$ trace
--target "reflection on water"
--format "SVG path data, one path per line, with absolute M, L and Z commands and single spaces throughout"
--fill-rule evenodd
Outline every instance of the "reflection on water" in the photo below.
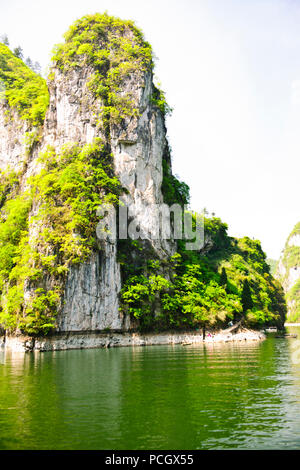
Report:
M 224 449 L 228 448 L 269 449 L 300 449 L 300 365 L 292 362 L 293 339 L 277 339 L 271 337 L 262 343 L 251 342 L 236 344 L 211 344 L 196 346 L 164 346 L 87 350 L 11 355 L 0 350 L 0 449 Z M 300 339 L 300 328 L 297 332 Z

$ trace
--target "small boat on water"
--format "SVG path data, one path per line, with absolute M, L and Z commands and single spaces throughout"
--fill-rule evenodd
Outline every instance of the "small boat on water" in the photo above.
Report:
M 265 328 L 265 332 L 277 332 L 277 330 L 278 332 L 277 327 L 267 327 L 269 328 Z
M 276 338 L 297 338 L 298 335 L 296 334 L 282 334 L 284 335 L 276 336 L 274 337 Z

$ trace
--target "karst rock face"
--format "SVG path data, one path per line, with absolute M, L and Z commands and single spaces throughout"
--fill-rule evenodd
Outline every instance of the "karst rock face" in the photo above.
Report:
M 12 112 L 12 118 L 7 118 L 6 113 L 7 109 L 5 105 L 0 103 L 0 159 L 1 171 L 9 167 L 17 169 L 22 163 L 25 153 L 25 145 L 23 137 L 27 127 L 26 123 L 19 118 L 17 112 Z
M 40 167 L 38 160 L 39 154 L 50 146 L 59 153 L 65 144 L 75 142 L 82 146 L 101 138 L 113 156 L 113 169 L 125 191 L 122 199 L 130 209 L 130 214 L 144 234 L 159 257 L 168 256 L 174 252 L 174 244 L 158 239 L 152 240 L 151 235 L 157 228 L 156 212 L 145 208 L 163 203 L 161 187 L 163 175 L 162 163 L 167 145 L 164 114 L 153 100 L 154 87 L 151 60 L 139 62 L 138 47 L 143 48 L 144 43 L 130 22 L 117 25 L 108 16 L 106 21 L 100 20 L 99 31 L 85 40 L 85 44 L 93 45 L 94 57 L 96 53 L 106 52 L 103 76 L 107 86 L 108 77 L 114 85 L 114 103 L 109 102 L 106 94 L 96 93 L 90 83 L 102 67 L 84 53 L 75 55 L 77 63 L 67 67 L 61 58 L 66 52 L 53 62 L 47 84 L 49 91 L 49 103 L 43 124 L 37 129 L 21 117 L 3 101 L 0 108 L 0 156 L 1 170 L 20 170 L 27 154 L 25 133 L 35 132 L 40 136 L 31 148 L 22 177 L 22 184 L 25 188 L 28 178 L 38 172 Z M 130 327 L 130 320 L 119 311 L 119 295 L 121 287 L 121 271 L 117 256 L 117 241 L 106 239 L 101 241 L 85 262 L 70 267 L 65 282 L 61 307 L 57 317 L 57 331 L 89 331 L 106 329 L 125 330 Z M 94 18 L 84 20 L 84 27 L 78 22 L 75 34 L 89 28 L 94 34 L 98 20 Z M 127 106 L 115 120 L 109 116 L 104 125 L 103 109 L 109 109 L 112 115 L 118 107 L 120 102 Z M 123 62 L 127 68 L 127 73 L 122 73 L 116 87 L 113 74 L 117 68 L 117 75 Z M 30 286 L 25 283 L 25 298 L 30 295 Z M 124 57 L 118 57 L 118 47 L 125 50 Z M 72 44 L 74 31 L 65 42 Z M 29 231 L 29 237 L 35 229 L 33 223 Z M 102 84 L 98 75 L 98 86 Z
M 285 291 L 288 309 L 288 314 L 287 319 L 290 321 L 300 321 L 300 222 L 293 229 L 286 242 L 284 250 L 283 250 L 277 266 L 276 277 L 280 280 Z

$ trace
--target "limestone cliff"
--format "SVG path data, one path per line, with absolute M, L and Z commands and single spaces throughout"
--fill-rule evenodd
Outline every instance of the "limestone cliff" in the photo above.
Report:
M 275 276 L 279 279 L 283 286 L 286 295 L 288 310 L 287 320 L 292 321 L 300 321 L 300 222 L 293 229 L 286 242 L 284 250 L 283 250 L 279 261 L 277 267 Z
M 0 108 L 0 156 L 1 170 L 21 172 L 22 186 L 26 185 L 29 177 L 38 173 L 42 167 L 37 157 L 51 147 L 58 155 L 69 142 L 76 143 L 81 147 L 101 139 L 107 150 L 113 157 L 113 170 L 124 190 L 123 200 L 132 208 L 131 217 L 135 219 L 157 255 L 166 257 L 174 251 L 172 244 L 149 239 L 156 223 L 153 212 L 144 210 L 145 205 L 161 204 L 163 200 L 161 188 L 163 176 L 162 160 L 167 147 L 164 113 L 153 97 L 157 90 L 153 84 L 151 48 L 143 39 L 140 33 L 131 22 L 123 22 L 105 15 L 96 15 L 79 20 L 66 35 L 66 43 L 57 47 L 48 82 L 50 102 L 43 124 L 39 127 L 21 119 L 16 109 L 4 100 Z M 120 313 L 118 296 L 121 288 L 121 278 L 120 265 L 117 260 L 117 241 L 109 241 L 93 248 L 88 258 L 82 264 L 70 265 L 64 282 L 56 328 L 61 331 L 83 330 L 124 329 L 130 327 L 130 322 Z M 30 244 L 35 244 L 36 224 L 31 220 L 38 212 L 38 198 L 30 211 L 28 226 Z M 25 279 L 24 287 L 25 301 L 30 302 L 37 287 L 46 287 L 41 284 Z M 69 52 L 81 34 L 80 50 Z M 30 149 L 26 148 L 26 138 L 33 134 L 33 141 Z M 48 278 L 48 288 L 54 283 Z

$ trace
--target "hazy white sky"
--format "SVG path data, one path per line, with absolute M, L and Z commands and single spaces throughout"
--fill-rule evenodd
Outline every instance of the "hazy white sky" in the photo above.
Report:
M 157 58 L 156 75 L 174 112 L 167 122 L 169 138 L 173 151 L 173 169 L 191 188 L 192 208 L 201 210 L 205 207 L 228 223 L 230 236 L 247 235 L 261 240 L 263 248 L 269 257 L 278 258 L 287 236 L 300 217 L 299 204 L 300 157 L 300 0 L 96 0 L 0 0 L 0 35 L 6 33 L 13 47 L 21 45 L 26 56 L 39 61 L 44 69 L 49 62 L 50 52 L 54 44 L 62 41 L 62 35 L 73 21 L 83 15 L 104 11 L 125 19 L 133 19 L 144 32 L 146 38 L 152 45 Z

